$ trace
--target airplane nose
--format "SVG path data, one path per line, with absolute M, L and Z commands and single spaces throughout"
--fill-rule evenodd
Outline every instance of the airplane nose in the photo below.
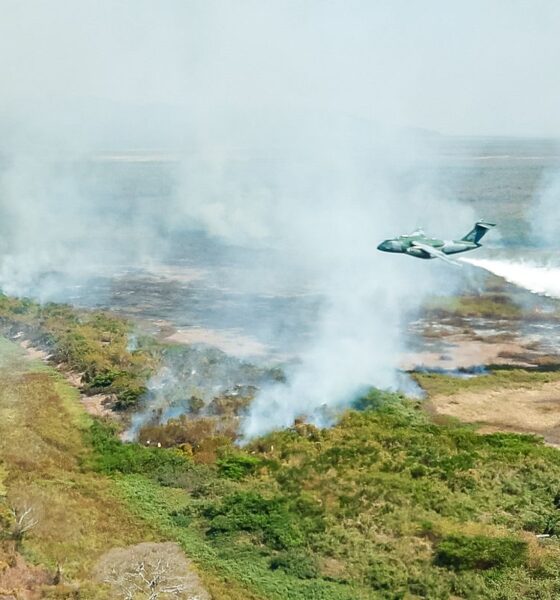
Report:
M 387 251 L 388 249 L 388 242 L 386 241 L 382 241 L 377 247 L 378 250 L 383 251 Z

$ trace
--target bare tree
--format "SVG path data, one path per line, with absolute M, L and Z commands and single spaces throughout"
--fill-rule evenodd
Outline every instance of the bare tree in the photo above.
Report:
M 35 527 L 36 527 L 39 521 L 36 515 L 36 511 L 34 507 L 24 502 L 22 505 L 14 504 L 9 508 L 13 518 L 11 534 L 14 540 L 21 542 L 26 534 Z
M 134 546 L 111 550 L 99 562 L 96 570 L 98 580 L 110 585 L 122 600 L 160 600 L 173 598 L 184 600 L 209 600 L 210 596 L 203 587 L 197 575 L 177 544 L 169 543 L 144 543 Z

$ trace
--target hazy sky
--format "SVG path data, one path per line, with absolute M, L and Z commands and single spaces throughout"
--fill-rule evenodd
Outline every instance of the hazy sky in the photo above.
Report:
M 12 124 L 19 117 L 47 128 L 64 124 L 86 135 L 98 135 L 97 128 L 113 131 L 117 144 L 119 128 L 156 129 L 163 123 L 180 123 L 183 114 L 203 114 L 209 119 L 218 111 L 338 112 L 369 119 L 384 125 L 422 127 L 446 133 L 560 136 L 560 3 L 556 0 L 467 0 L 313 1 L 259 0 L 255 1 L 121 0 L 0 0 L 0 119 Z

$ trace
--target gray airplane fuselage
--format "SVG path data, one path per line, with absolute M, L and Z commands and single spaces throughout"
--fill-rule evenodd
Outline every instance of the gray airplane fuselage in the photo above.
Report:
M 377 249 L 384 252 L 406 254 L 418 258 L 425 259 L 438 258 L 457 265 L 446 256 L 469 251 L 479 248 L 481 245 L 480 241 L 491 228 L 495 227 L 495 223 L 490 223 L 483 220 L 478 220 L 473 227 L 464 237 L 459 240 L 443 240 L 427 237 L 422 230 L 418 230 L 408 235 L 402 235 L 398 237 L 385 240 L 377 246 Z
M 377 246 L 377 250 L 394 253 L 404 253 L 418 258 L 427 259 L 435 258 L 420 248 L 415 247 L 414 243 L 421 243 L 431 247 L 447 255 L 455 254 L 472 250 L 479 248 L 482 244 L 460 240 L 441 240 L 420 235 L 403 235 L 396 238 L 386 240 Z

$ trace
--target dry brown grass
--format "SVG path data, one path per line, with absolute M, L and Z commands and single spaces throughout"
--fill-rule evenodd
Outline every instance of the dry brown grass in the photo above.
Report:
M 62 564 L 67 579 L 80 582 L 82 598 L 96 598 L 111 597 L 91 581 L 91 569 L 97 558 L 111 547 L 134 544 L 155 537 L 147 526 L 129 514 L 114 492 L 112 481 L 97 474 L 85 472 L 80 468 L 81 461 L 88 451 L 82 440 L 82 430 L 90 424 L 79 405 L 78 392 L 66 384 L 58 374 L 38 362 L 29 361 L 18 347 L 1 339 L 0 347 L 0 455 L 5 505 L 15 498 L 22 499 L 33 507 L 39 522 L 22 541 L 22 553 L 32 561 L 44 565 L 47 573 L 54 574 L 58 563 Z M 18 571 L 23 572 L 22 562 Z

